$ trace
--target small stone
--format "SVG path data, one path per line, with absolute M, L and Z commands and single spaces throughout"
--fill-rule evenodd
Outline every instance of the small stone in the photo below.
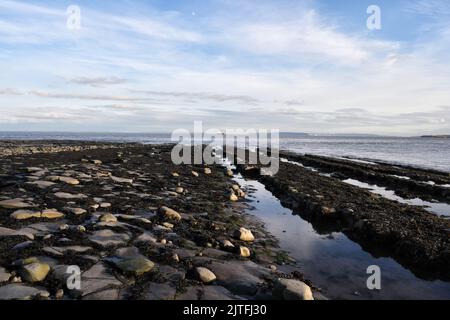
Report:
M 167 218 L 171 220 L 178 221 L 180 221 L 182 217 L 181 216 L 179 213 L 174 210 L 167 207 L 161 207 L 160 209 L 160 213 L 164 215 Z
M 84 226 L 80 225 L 78 226 L 77 227 L 77 231 L 81 233 L 85 233 L 86 232 L 86 228 Z
M 172 175 L 172 177 L 179 177 L 179 174 L 176 172 L 174 172 L 170 175 Z
M 106 209 L 104 208 L 109 208 L 113 205 L 110 203 L 104 202 L 100 204 L 100 208 Z
M 79 180 L 78 180 L 74 178 L 62 176 L 60 178 L 59 176 L 59 181 L 62 182 L 63 182 L 70 185 L 78 185 L 80 183 Z
M 133 184 L 133 179 L 123 178 L 112 176 L 111 177 L 111 178 L 114 182 L 124 184 Z
M 8 209 L 20 209 L 32 207 L 33 205 L 30 204 L 23 201 L 25 200 L 17 198 L 15 199 L 13 199 L 0 201 L 0 207 L 2 207 Z
M 250 251 L 247 247 L 241 246 L 240 249 L 240 256 L 246 258 L 250 257 L 251 256 L 251 252 Z
M 227 250 L 232 250 L 236 247 L 228 240 L 223 240 L 222 243 L 222 247 Z
M 175 261 L 177 263 L 181 262 L 180 261 L 178 254 L 174 253 L 172 256 L 173 261 Z
M 175 191 L 176 193 L 181 194 L 184 192 L 184 188 L 180 187 L 177 187 Z
M 336 213 L 336 209 L 335 208 L 331 208 L 324 206 L 322 208 L 322 213 L 326 215 L 332 215 Z
M 174 225 L 170 223 L 166 222 L 165 223 L 164 221 L 163 226 L 167 228 L 172 229 L 174 228 Z
M 64 297 L 64 291 L 63 289 L 59 289 L 55 294 L 55 299 L 60 300 Z
M 166 239 L 162 239 L 160 242 L 161 244 L 166 245 L 167 244 L 167 240 Z
M 274 265 L 270 265 L 270 269 L 272 272 L 276 272 L 277 271 L 277 267 Z
M 92 160 L 92 163 L 96 165 L 101 165 L 103 162 L 100 160 Z
M 237 202 L 239 199 L 233 191 L 230 195 L 230 201 L 235 202 Z
M 102 215 L 99 220 L 102 222 L 109 223 L 116 223 L 118 221 L 116 217 L 113 215 L 109 213 Z
M 59 226 L 59 230 L 61 231 L 65 231 L 70 229 L 70 226 L 67 224 L 63 224 Z
M 255 239 L 251 231 L 247 229 L 242 227 L 234 233 L 234 236 L 238 239 L 248 242 L 253 242 Z
M 226 175 L 229 177 L 233 177 L 234 176 L 234 172 L 230 169 L 227 169 L 226 171 Z
M 54 209 L 47 209 L 43 211 L 42 212 L 41 216 L 42 218 L 51 219 L 57 219 L 65 216 L 61 213 Z
M 205 168 L 204 171 L 205 174 L 208 175 L 212 174 L 212 172 L 210 168 Z
M 198 267 L 195 269 L 196 273 L 196 274 L 199 280 L 204 283 L 210 283 L 216 280 L 216 277 L 214 273 L 208 269 L 203 267 Z
M 73 194 L 61 192 L 58 192 L 54 194 L 57 198 L 64 199 L 84 199 L 88 197 L 82 194 Z
M 71 208 L 67 209 L 67 210 L 76 215 L 82 215 L 88 212 L 84 209 L 80 208 Z
M 301 281 L 293 279 L 278 279 L 274 286 L 273 293 L 274 297 L 285 300 L 314 300 L 312 292 L 310 287 Z
M 48 264 L 37 262 L 29 264 L 28 264 L 22 267 L 23 268 L 19 271 L 22 278 L 23 279 L 28 282 L 38 282 L 43 281 L 46 277 L 50 270 L 50 266 Z
M 192 175 L 195 177 L 199 177 L 199 176 L 198 172 L 194 171 L 192 171 Z

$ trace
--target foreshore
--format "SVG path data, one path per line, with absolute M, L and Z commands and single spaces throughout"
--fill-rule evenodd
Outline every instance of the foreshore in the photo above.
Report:
M 247 213 L 251 203 L 252 190 L 247 190 L 234 181 L 232 172 L 220 165 L 174 165 L 171 159 L 172 145 L 153 145 L 79 142 L 71 141 L 0 141 L 0 299 L 94 299 L 115 300 L 124 299 L 171 300 L 216 300 L 327 299 L 287 253 L 280 249 L 277 240 L 257 217 Z M 343 182 L 351 178 L 367 182 L 375 182 L 392 188 L 404 196 L 449 202 L 446 185 L 450 183 L 450 175 L 442 172 L 381 164 L 302 155 L 281 151 L 280 171 L 274 176 L 260 176 L 260 165 L 240 164 L 235 172 L 260 181 L 281 200 L 283 204 L 312 223 L 315 229 L 323 232 L 340 231 L 375 255 L 382 254 L 393 258 L 420 277 L 448 281 L 450 260 L 450 221 L 419 207 L 396 202 Z M 74 265 L 81 270 L 79 288 L 68 288 L 68 278 Z
M 96 299 L 198 300 L 282 299 L 288 297 L 299 299 L 324 298 L 299 271 L 284 273 L 281 268 L 292 261 L 277 245 L 277 240 L 266 231 L 260 220 L 244 213 L 247 206 L 246 195 L 222 166 L 187 165 L 175 166 L 170 157 L 172 147 L 167 145 L 113 144 L 107 143 L 81 143 L 65 141 L 1 142 L 0 156 L 0 299 Z M 81 270 L 80 286 L 73 288 L 67 284 L 76 279 L 73 266 Z

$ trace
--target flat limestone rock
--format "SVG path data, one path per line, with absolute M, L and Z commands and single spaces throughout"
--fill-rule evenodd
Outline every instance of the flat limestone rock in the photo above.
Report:
M 25 237 L 29 239 L 30 240 L 34 240 L 34 235 L 31 233 L 19 230 L 15 230 L 7 228 L 1 227 L 0 228 L 0 238 L 5 237 Z
M 151 261 L 141 254 L 136 247 L 130 247 L 128 248 L 121 248 L 116 251 L 116 256 L 109 260 L 117 266 L 121 271 L 127 274 L 132 274 L 138 276 L 151 271 L 155 268 L 155 263 Z
M 54 194 L 57 198 L 64 199 L 83 199 L 87 198 L 87 196 L 82 194 L 74 194 L 62 192 L 58 192 Z
M 18 198 L 14 199 L 0 201 L 0 207 L 2 207 L 8 209 L 21 209 L 33 207 L 35 205 L 30 204 L 26 202 L 22 199 Z
M 56 184 L 50 181 L 49 181 L 38 180 L 33 182 L 29 182 L 26 184 L 34 185 L 41 189 L 43 189 L 54 186 Z
M 105 264 L 101 262 L 99 262 L 83 273 L 81 277 L 81 281 L 82 285 L 81 289 L 83 297 L 89 294 L 102 291 L 109 289 L 119 288 L 124 284 L 115 278 Z
M 149 287 L 145 294 L 144 293 L 143 298 L 144 300 L 153 301 L 174 300 L 175 298 L 176 292 L 176 288 L 175 288 L 170 285 L 166 283 L 150 283 Z
M 13 283 L 15 284 L 10 284 L 0 287 L 0 300 L 29 300 L 36 296 L 41 295 L 48 295 L 49 293 L 44 289 L 25 285 L 21 284 L 17 284 Z
M 120 294 L 120 290 L 118 289 L 107 289 L 109 290 L 105 290 L 90 294 L 83 297 L 82 300 L 107 301 L 112 301 L 119 300 Z
M 130 239 L 130 237 L 128 234 L 120 233 L 116 233 L 112 231 L 107 229 L 102 229 L 104 230 L 99 230 L 94 232 L 89 238 L 90 241 L 102 247 L 118 246 L 126 244 Z

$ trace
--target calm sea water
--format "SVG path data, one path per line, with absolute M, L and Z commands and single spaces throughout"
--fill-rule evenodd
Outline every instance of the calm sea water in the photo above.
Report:
M 381 137 L 330 136 L 307 136 L 300 134 L 280 134 L 280 148 L 297 152 L 340 157 L 350 157 L 360 159 L 370 159 L 434 169 L 450 172 L 450 139 L 416 138 Z M 170 134 L 100 133 L 50 133 L 16 132 L 0 132 L 0 139 L 38 140 L 43 139 L 70 140 L 150 143 L 172 143 Z

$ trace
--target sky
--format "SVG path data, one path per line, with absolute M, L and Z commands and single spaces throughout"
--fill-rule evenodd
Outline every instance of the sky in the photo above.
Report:
M 18 1 L 0 0 L 0 131 L 141 132 L 170 132 L 176 129 L 192 129 L 194 121 L 203 121 L 204 128 L 236 128 L 277 129 L 286 132 L 374 134 L 395 135 L 450 134 L 450 0 L 336 0 L 277 0 L 182 0 Z M 366 11 L 371 4 L 380 7 L 381 29 L 368 29 L 366 20 L 372 15 Z M 79 17 L 72 8 L 79 8 Z

